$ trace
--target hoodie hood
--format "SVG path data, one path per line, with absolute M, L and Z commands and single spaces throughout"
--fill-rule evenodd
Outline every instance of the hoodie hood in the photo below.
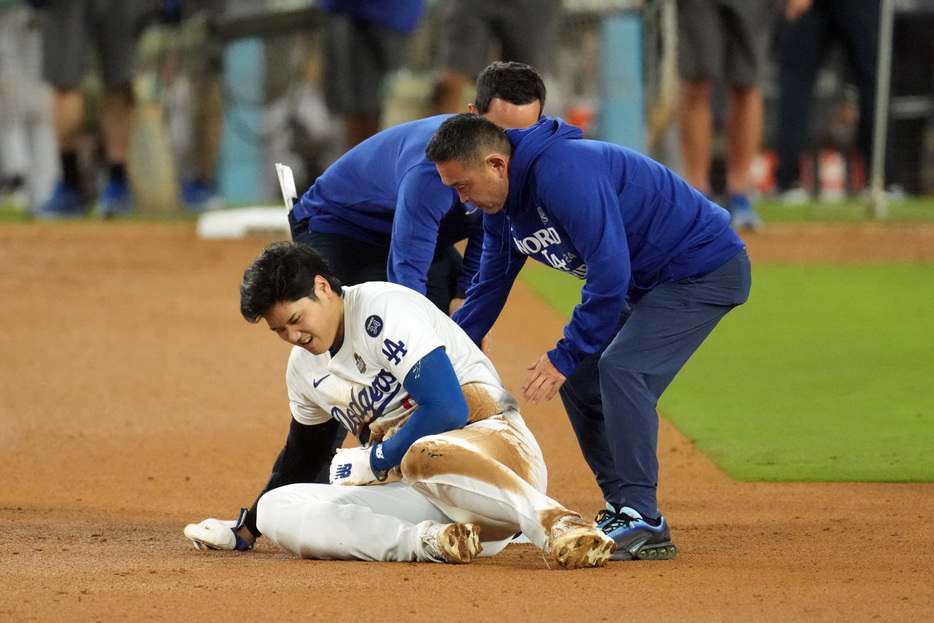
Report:
M 527 186 L 527 179 L 532 169 L 532 164 L 552 141 L 566 139 L 583 139 L 583 132 L 580 128 L 568 124 L 560 118 L 552 118 L 543 116 L 536 124 L 524 129 L 508 129 L 506 133 L 513 147 L 511 158 L 509 178 L 509 193 L 506 204 L 507 212 L 509 207 L 517 208 L 524 204 L 522 194 Z

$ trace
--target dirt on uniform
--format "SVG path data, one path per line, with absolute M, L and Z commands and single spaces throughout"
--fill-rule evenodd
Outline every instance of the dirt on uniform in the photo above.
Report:
M 260 491 L 287 432 L 290 419 L 284 377 L 289 346 L 239 316 L 238 286 L 243 271 L 272 236 L 210 241 L 198 239 L 191 224 L 78 223 L 0 226 L 0 527 L 0 621 L 431 621 L 880 621 L 929 621 L 934 615 L 934 529 L 934 484 L 734 483 L 663 418 L 660 431 L 660 501 L 680 552 L 671 562 L 611 563 L 603 569 L 564 571 L 547 567 L 538 548 L 514 543 L 498 556 L 460 565 L 305 561 L 291 557 L 262 538 L 253 552 L 199 552 L 182 535 L 183 525 L 211 516 L 230 519 Z M 934 228 L 918 226 L 775 226 L 746 237 L 752 261 L 934 261 Z M 599 491 L 583 460 L 559 400 L 539 406 L 522 405 L 524 417 L 540 442 L 549 468 L 549 495 L 592 518 L 603 505 Z M 551 347 L 562 331 L 563 320 L 519 283 L 494 331 L 491 357 L 508 388 L 517 395 L 528 364 Z

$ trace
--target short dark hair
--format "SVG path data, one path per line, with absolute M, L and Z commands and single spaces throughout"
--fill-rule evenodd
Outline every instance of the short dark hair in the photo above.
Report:
M 255 323 L 278 304 L 297 301 L 303 298 L 318 299 L 314 293 L 316 276 L 321 276 L 326 279 L 335 292 L 342 294 L 340 281 L 332 274 L 321 254 L 308 245 L 286 241 L 279 241 L 267 245 L 261 253 L 246 270 L 240 288 L 240 305 L 241 313 L 248 322 Z
M 544 109 L 546 90 L 544 83 L 540 75 L 529 65 L 517 62 L 494 62 L 485 68 L 477 78 L 475 105 L 479 113 L 484 115 L 488 112 L 492 99 L 498 98 L 515 105 L 523 105 L 530 104 L 538 100 L 540 104 L 540 114 Z
M 461 113 L 448 118 L 439 127 L 428 143 L 425 151 L 427 160 L 434 163 L 445 162 L 456 160 L 466 166 L 478 166 L 490 152 L 496 152 L 511 156 L 511 143 L 503 130 L 481 115 L 468 113 Z

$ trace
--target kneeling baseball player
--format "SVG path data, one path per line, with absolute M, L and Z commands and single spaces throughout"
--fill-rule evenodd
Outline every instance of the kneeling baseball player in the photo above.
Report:
M 617 545 L 591 522 L 546 496 L 546 468 L 539 446 L 519 414 L 515 399 L 505 390 L 490 361 L 451 319 L 415 290 L 378 281 L 343 288 L 314 249 L 300 244 L 280 242 L 269 245 L 245 272 L 241 290 L 241 314 L 252 323 L 262 318 L 280 338 L 293 345 L 286 376 L 293 419 L 288 440 L 258 501 L 235 521 L 208 520 L 186 526 L 184 534 L 200 548 L 248 550 L 262 533 L 284 549 L 302 557 L 320 559 L 466 563 L 479 554 L 489 556 L 501 551 L 519 531 L 563 568 L 604 566 Z M 341 450 L 332 458 L 327 443 L 340 423 L 355 435 L 363 447 Z M 308 479 L 330 460 L 330 484 L 310 484 Z

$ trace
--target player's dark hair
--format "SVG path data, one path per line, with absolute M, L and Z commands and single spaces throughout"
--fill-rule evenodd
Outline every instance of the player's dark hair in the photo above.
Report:
M 538 100 L 540 104 L 540 114 L 544 109 L 546 90 L 544 83 L 540 75 L 529 65 L 517 62 L 493 62 L 482 71 L 477 80 L 475 105 L 479 114 L 486 115 L 493 99 L 498 98 L 515 105 L 523 105 L 530 104 Z
M 443 122 L 427 144 L 425 152 L 427 160 L 436 163 L 456 160 L 465 166 L 478 166 L 488 154 L 495 152 L 506 155 L 511 155 L 511 143 L 503 130 L 479 114 L 463 113 L 450 117 Z
M 274 307 L 279 304 L 297 301 L 306 298 L 318 300 L 314 292 L 316 275 L 325 278 L 336 293 L 342 294 L 340 281 L 333 275 L 320 253 L 308 245 L 285 241 L 270 243 L 244 273 L 243 281 L 240 285 L 240 308 L 242 316 L 251 323 L 255 323 Z

